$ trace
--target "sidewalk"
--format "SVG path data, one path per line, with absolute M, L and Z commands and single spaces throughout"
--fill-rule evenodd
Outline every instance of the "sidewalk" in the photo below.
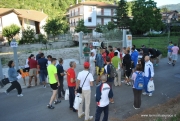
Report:
M 72 59 L 67 59 L 63 61 L 65 62 L 64 63 L 63 66 L 66 71 L 69 67 L 70 60 L 71 61 L 75 61 L 77 65 L 75 70 L 76 74 L 77 77 L 78 72 L 79 72 L 83 69 L 83 65 L 80 65 L 78 60 Z M 27 87 L 29 83 L 29 77 L 27 77 L 25 78 L 26 84 L 25 86 L 24 81 L 22 78 L 17 81 L 20 83 L 20 84 L 22 88 L 27 88 Z M 10 83 L 6 85 L 2 88 L 0 86 L 0 92 L 4 92 L 5 91 L 10 87 L 11 83 Z M 7 75 L 8 68 L 3 68 L 3 71 L 4 75 L 8 76 Z M 66 75 L 64 78 L 64 86 L 67 87 Z M 32 84 L 31 82 L 32 86 L 32 88 L 35 84 L 35 83 L 34 79 L 32 79 Z M 42 86 L 40 85 L 39 84 L 39 75 L 37 75 L 37 80 L 38 78 L 37 83 L 38 81 L 38 86 Z M 80 61 L 83 62 L 83 59 Z

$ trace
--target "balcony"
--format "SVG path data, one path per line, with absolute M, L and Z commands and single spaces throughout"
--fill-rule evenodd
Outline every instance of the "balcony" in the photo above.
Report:
M 83 12 L 77 12 L 79 11 L 71 13 L 70 12 L 69 17 L 71 17 L 82 16 L 83 14 Z
M 77 26 L 77 23 L 70 23 L 70 27 L 74 27 Z
M 100 13 L 102 12 L 97 12 L 97 16 L 104 17 L 111 17 L 115 15 L 115 13 L 110 12 L 106 12 Z

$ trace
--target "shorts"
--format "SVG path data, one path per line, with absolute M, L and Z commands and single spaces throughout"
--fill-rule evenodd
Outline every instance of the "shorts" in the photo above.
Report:
M 53 84 L 50 84 L 50 86 L 52 89 L 53 90 L 57 90 L 58 88 L 58 83 L 57 82 Z
M 172 52 L 168 52 L 167 55 L 168 58 L 172 58 Z
M 132 72 L 132 70 L 125 70 L 125 74 L 126 78 L 130 78 L 130 76 Z
M 29 70 L 29 75 L 30 77 L 33 76 L 37 75 L 37 69 L 35 68 L 33 68 Z
M 162 55 L 161 53 L 157 58 L 159 61 L 161 59 Z
M 177 61 L 178 59 L 178 55 L 176 54 L 172 54 L 172 60 Z
M 47 70 L 40 70 L 40 76 L 42 81 L 45 81 L 47 77 Z
M 97 65 L 96 68 L 96 74 L 100 76 L 104 74 L 104 68 L 99 68 Z

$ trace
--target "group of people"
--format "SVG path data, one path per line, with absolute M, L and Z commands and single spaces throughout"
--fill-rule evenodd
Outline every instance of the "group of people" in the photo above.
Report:
M 153 92 L 149 92 L 147 88 L 149 81 L 153 81 L 154 75 L 154 65 L 157 66 L 162 55 L 160 50 L 151 48 L 147 48 L 143 45 L 140 49 L 137 49 L 135 45 L 131 48 L 130 47 L 122 49 L 110 46 L 106 47 L 95 48 L 92 46 L 89 48 L 88 44 L 85 44 L 85 48 L 83 50 L 85 60 L 84 65 L 84 69 L 76 75 L 75 71 L 76 65 L 75 61 L 71 61 L 69 65 L 69 69 L 64 70 L 63 65 L 63 58 L 58 59 L 54 58 L 49 54 L 46 59 L 43 53 L 41 51 L 36 57 L 32 54 L 28 57 L 29 75 L 29 83 L 28 87 L 32 87 L 31 86 L 32 79 L 35 79 L 35 85 L 37 85 L 37 75 L 39 72 L 39 79 L 44 88 L 46 88 L 46 80 L 48 76 L 48 81 L 52 90 L 52 95 L 49 102 L 47 106 L 50 109 L 54 109 L 53 103 L 56 104 L 60 103 L 65 94 L 63 87 L 64 76 L 67 76 L 67 83 L 69 91 L 69 109 L 77 113 L 77 109 L 74 109 L 73 104 L 74 106 L 75 97 L 77 93 L 81 93 L 80 96 L 83 99 L 78 109 L 78 117 L 81 118 L 85 115 L 85 121 L 93 120 L 93 116 L 90 116 L 91 89 L 94 83 L 94 80 L 96 85 L 96 92 L 95 96 L 97 104 L 95 119 L 95 121 L 99 121 L 102 112 L 104 112 L 104 116 L 103 121 L 108 121 L 108 116 L 109 104 L 114 103 L 113 94 L 113 87 L 121 86 L 123 81 L 127 86 L 132 86 L 134 97 L 134 102 L 133 106 L 135 109 L 139 109 L 141 105 L 141 94 L 145 95 L 152 96 Z M 15 88 L 18 90 L 18 97 L 23 96 L 21 87 L 16 78 L 17 74 L 16 70 L 14 68 L 14 64 L 11 60 L 8 65 L 9 67 L 8 76 L 9 74 L 9 79 L 12 84 L 9 89 L 5 92 L 8 93 Z M 173 60 L 173 67 L 177 59 L 178 46 L 170 44 L 168 47 L 168 55 L 169 61 Z M 138 73 L 142 75 L 144 79 L 144 89 L 137 89 L 135 85 Z M 85 113 L 83 110 L 83 104 L 85 101 Z M 156 59 L 156 61 L 153 66 L 154 59 Z M 124 77 L 124 81 L 120 80 Z M 94 79 L 96 73 L 96 79 Z M 79 90 L 83 90 L 80 92 Z

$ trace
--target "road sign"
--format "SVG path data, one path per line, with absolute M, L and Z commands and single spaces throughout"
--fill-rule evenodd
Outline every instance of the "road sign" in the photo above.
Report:
M 11 47 L 18 47 L 18 43 L 17 42 L 13 42 L 13 40 L 10 44 Z

